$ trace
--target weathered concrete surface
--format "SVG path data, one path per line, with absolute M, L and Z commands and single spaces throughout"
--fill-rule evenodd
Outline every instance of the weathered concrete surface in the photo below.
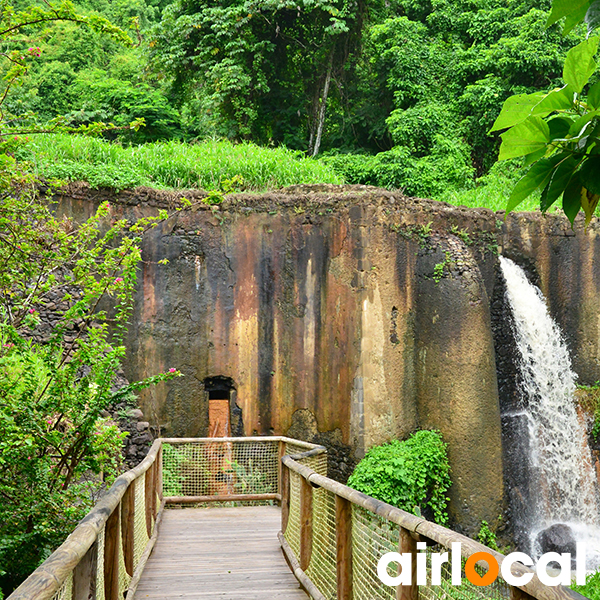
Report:
M 451 512 L 456 525 L 473 534 L 482 519 L 494 523 L 503 508 L 503 494 L 500 409 L 489 301 L 500 293 L 495 243 L 536 276 L 570 342 L 576 370 L 584 381 L 600 380 L 600 290 L 597 227 L 573 235 L 563 218 L 518 214 L 507 220 L 485 209 L 470 210 L 359 186 L 301 186 L 261 196 L 241 195 L 228 197 L 220 207 L 211 209 L 199 201 L 202 192 L 185 193 L 195 204 L 191 210 L 176 211 L 181 194 L 143 190 L 113 194 L 75 185 L 58 201 L 63 211 L 84 217 L 101 200 L 109 197 L 117 214 L 137 216 L 170 207 L 174 216 L 146 237 L 134 316 L 129 335 L 128 378 L 139 378 L 176 366 L 186 376 L 144 392 L 141 400 L 145 415 L 162 434 L 192 436 L 208 434 L 208 396 L 203 389 L 206 377 L 231 377 L 245 434 L 289 433 L 329 445 L 333 472 L 342 480 L 369 446 L 405 436 L 420 427 L 440 428 L 448 445 L 453 479 Z
M 414 335 L 417 341 L 416 363 L 418 387 L 417 398 L 420 426 L 439 429 L 448 445 L 450 463 L 460 467 L 452 470 L 450 515 L 468 531 L 478 530 L 483 514 L 498 516 L 503 511 L 503 496 L 497 492 L 503 487 L 501 434 L 496 373 L 488 296 L 476 262 L 469 248 L 457 237 L 449 236 L 441 239 L 432 239 L 431 244 L 420 252 L 417 276 L 419 307 Z M 444 272 L 435 274 L 436 265 L 444 264 Z
M 546 297 L 552 316 L 556 319 L 564 333 L 570 350 L 574 369 L 579 377 L 579 382 L 588 385 L 600 380 L 600 228 L 595 219 L 586 232 L 580 220 L 573 231 L 565 218 L 558 215 L 549 215 L 545 218 L 536 213 L 519 213 L 509 218 L 502 244 L 502 252 L 525 268 Z

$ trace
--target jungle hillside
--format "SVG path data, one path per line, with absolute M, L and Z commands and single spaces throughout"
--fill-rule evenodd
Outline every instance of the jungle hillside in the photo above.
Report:
M 547 27 L 551 0 L 423 0 L 255 1 L 81 0 L 73 8 L 87 17 L 103 16 L 128 34 L 131 44 L 73 22 L 58 20 L 18 30 L 19 45 L 29 49 L 27 72 L 6 97 L 3 108 L 26 133 L 28 124 L 52 132 L 64 127 L 84 129 L 100 122 L 113 125 L 96 139 L 48 135 L 19 136 L 16 158 L 30 161 L 39 176 L 123 188 L 136 186 L 220 188 L 222 182 L 235 181 L 228 189 L 257 190 L 300 182 L 344 182 L 374 185 L 457 204 L 504 209 L 508 195 L 521 175 L 522 158 L 497 163 L 501 132 L 489 133 L 508 97 L 561 87 L 566 53 L 586 37 L 583 23 L 564 36 L 561 22 Z M 539 207 L 539 196 L 532 195 L 519 209 Z M 20 0 L 10 10 L 25 10 L 32 2 Z M 246 164 L 239 173 L 235 166 L 243 157 Z M 134 120 L 143 126 L 127 127 Z

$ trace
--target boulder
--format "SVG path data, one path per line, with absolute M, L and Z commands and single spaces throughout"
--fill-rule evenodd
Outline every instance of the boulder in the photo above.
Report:
M 551 552 L 564 553 L 570 553 L 573 558 L 576 554 L 576 541 L 570 526 L 563 524 L 554 524 L 538 533 L 537 540 L 543 553 Z
M 143 412 L 139 409 L 136 408 L 132 409 L 127 412 L 127 416 L 131 419 L 134 419 L 139 421 L 144 418 L 143 417 Z

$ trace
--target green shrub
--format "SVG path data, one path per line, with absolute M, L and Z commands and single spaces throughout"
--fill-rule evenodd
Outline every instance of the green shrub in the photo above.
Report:
M 415 155 L 411 149 L 414 144 L 396 146 L 390 150 L 373 155 L 361 155 L 343 154 L 326 156 L 320 159 L 349 183 L 371 185 L 391 189 L 399 189 L 408 195 L 435 198 L 449 189 L 459 189 L 472 186 L 474 172 L 471 165 L 468 146 L 458 139 L 449 139 L 437 134 L 432 134 L 433 140 L 429 153 L 419 157 Z
M 487 521 L 483 520 L 482 519 L 480 529 L 477 535 L 477 540 L 489 548 L 494 549 L 492 550 L 500 551 L 497 542 L 496 534 L 491 530 Z
M 443 441 L 440 432 L 424 430 L 413 434 L 405 441 L 394 440 L 387 444 L 371 448 L 357 466 L 348 481 L 348 485 L 364 493 L 415 514 L 423 514 L 442 524 L 448 520 L 446 509 L 448 499 L 445 495 L 451 484 L 450 473 L 446 450 L 447 446 Z
M 569 587 L 574 590 L 585 596 L 591 600 L 600 600 L 600 570 L 596 571 L 596 572 L 588 574 L 586 578 L 586 583 L 580 586 L 580 585 L 573 584 Z
M 488 208 L 495 211 L 502 211 L 506 209 L 507 199 L 520 177 L 520 161 L 516 160 L 495 164 L 487 174 L 475 180 L 474 184 L 463 187 L 449 187 L 434 197 L 434 199 L 447 202 L 456 206 L 479 207 Z M 534 194 L 519 206 L 519 210 L 527 211 L 536 210 L 539 203 L 539 194 Z

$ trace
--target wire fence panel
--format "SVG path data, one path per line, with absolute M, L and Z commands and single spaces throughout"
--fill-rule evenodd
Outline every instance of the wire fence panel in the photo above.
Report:
M 356 505 L 352 505 L 352 545 L 353 567 L 353 586 L 355 598 L 374 600 L 396 600 L 396 589 L 383 584 L 377 576 L 377 565 L 380 557 L 389 552 L 398 552 L 399 542 L 399 526 Z
M 143 475 L 135 479 L 135 499 L 134 522 L 134 571 L 140 563 L 141 557 L 149 540 L 147 532 L 145 510 L 145 476 Z
M 290 472 L 290 505 L 288 521 L 284 536 L 290 547 L 298 560 L 300 557 L 300 496 L 301 476 L 294 472 Z
M 73 574 L 71 573 L 61 587 L 52 598 L 52 600 L 72 600 L 72 592 Z
M 104 584 L 104 543 L 105 535 L 104 528 L 102 528 L 98 535 L 97 542 L 97 561 L 96 584 L 96 599 L 102 599 L 105 597 Z
M 242 442 L 220 441 L 215 437 L 215 441 L 179 444 L 163 444 L 163 488 L 164 496 L 190 497 L 195 496 L 244 495 L 278 493 L 279 440 L 259 442 Z
M 454 586 L 451 582 L 451 566 L 449 562 L 441 564 L 441 585 L 433 585 L 428 581 L 427 585 L 419 586 L 419 597 L 423 600 L 507 600 L 511 597 L 510 587 L 500 576 L 491 585 L 483 586 L 474 586 L 466 577 L 464 569 L 466 559 L 461 556 L 462 570 L 462 581 L 460 586 Z M 441 554 L 446 552 L 450 555 L 450 551 L 442 545 L 433 545 L 426 548 L 427 557 L 428 573 L 430 572 L 431 560 L 431 555 L 435 553 Z M 474 570 L 483 577 L 486 571 L 477 564 Z
M 315 455 L 303 458 L 297 460 L 297 462 L 310 468 L 320 475 L 327 476 L 328 472 L 327 465 L 327 452 L 324 450 L 323 452 Z M 306 447 L 297 445 L 292 442 L 285 442 L 285 455 L 301 454 L 307 451 Z
M 123 532 L 121 532 L 121 537 L 117 545 L 118 557 L 119 579 L 119 598 L 124 597 L 127 590 L 129 586 L 131 580 L 131 576 L 127 573 L 124 559 L 124 555 L 122 543 L 121 543 Z
M 313 489 L 313 530 L 312 551 L 309 566 L 306 572 L 308 577 L 313 581 L 327 600 L 335 600 L 337 596 L 337 559 L 336 526 L 335 495 L 323 488 Z

